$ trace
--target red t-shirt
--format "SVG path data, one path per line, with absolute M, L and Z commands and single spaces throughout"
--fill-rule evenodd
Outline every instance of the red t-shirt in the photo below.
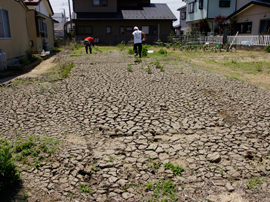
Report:
M 94 43 L 94 38 L 90 37 L 88 37 L 84 39 L 87 40 L 92 43 Z

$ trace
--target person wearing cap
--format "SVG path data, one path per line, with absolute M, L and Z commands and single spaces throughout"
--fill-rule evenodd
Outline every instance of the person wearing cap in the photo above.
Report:
M 145 33 L 143 31 L 139 30 L 137 26 L 134 27 L 134 32 L 131 34 L 133 34 L 134 44 L 134 49 L 135 55 L 136 57 L 138 55 L 137 46 L 139 50 L 139 57 L 141 57 L 142 47 L 142 41 L 145 40 Z M 143 38 L 142 40 L 142 36 L 143 34 Z
M 90 52 L 90 55 L 92 53 L 92 49 L 91 45 L 93 45 L 94 48 L 94 38 L 90 37 L 88 37 L 84 39 L 84 44 L 86 52 L 87 55 L 88 53 L 88 48 Z

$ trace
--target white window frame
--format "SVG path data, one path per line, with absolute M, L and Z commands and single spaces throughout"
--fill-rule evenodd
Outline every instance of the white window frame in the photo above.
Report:
M 0 38 L 11 38 L 10 24 L 9 20 L 9 15 L 8 10 L 1 7 L 0 8 Z M 6 21 L 4 21 L 3 10 L 7 12 L 7 16 L 8 20 L 7 18 Z

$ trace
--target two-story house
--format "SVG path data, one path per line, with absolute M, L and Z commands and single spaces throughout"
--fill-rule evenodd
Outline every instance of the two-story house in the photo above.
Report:
M 173 29 L 172 23 L 177 19 L 167 5 L 168 4 L 156 4 L 150 3 L 150 0 L 108 0 L 73 0 L 73 9 L 76 15 L 75 19 L 72 20 L 75 24 L 75 36 L 80 39 L 83 39 L 88 36 L 99 38 L 99 42 L 113 44 L 119 43 L 123 41 L 127 42 L 133 39 L 132 33 L 134 26 L 138 26 L 146 35 L 147 44 L 159 40 L 166 42 L 168 37 Z
M 54 24 L 55 22 L 52 17 L 54 13 L 49 0 L 23 0 L 29 9 L 27 13 L 27 19 L 30 41 L 31 39 L 31 45 L 32 51 L 37 53 L 45 49 L 48 51 L 50 51 L 54 49 Z
M 217 28 L 214 22 L 213 21 L 215 17 L 219 15 L 226 16 L 230 15 L 231 13 L 235 12 L 235 11 L 237 7 L 237 0 L 181 0 L 185 2 L 186 2 L 186 14 L 187 12 L 186 18 L 186 22 L 189 26 L 193 26 L 193 28 L 198 29 L 199 21 L 202 19 L 207 19 L 209 23 L 211 29 L 213 33 L 216 27 Z

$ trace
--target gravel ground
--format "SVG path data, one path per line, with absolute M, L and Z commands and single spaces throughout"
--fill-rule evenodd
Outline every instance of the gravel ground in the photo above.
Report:
M 69 56 L 67 51 L 61 52 L 55 59 L 55 63 L 69 63 L 74 62 L 75 66 L 67 79 L 56 82 L 2 88 L 0 99 L 0 136 L 15 144 L 18 139 L 26 140 L 28 136 L 42 138 L 35 143 L 40 145 L 46 139 L 60 141 L 52 145 L 59 149 L 54 153 L 40 152 L 38 166 L 34 166 L 36 157 L 27 156 L 27 162 L 17 161 L 21 171 L 22 185 L 30 201 L 161 201 L 166 198 L 171 201 L 270 201 L 270 136 L 270 93 L 255 86 L 236 80 L 230 80 L 223 76 L 196 68 L 178 60 L 160 60 L 165 66 L 165 73 L 156 68 L 150 58 L 143 58 L 142 63 L 134 63 L 134 57 L 125 55 L 118 50 L 90 55 Z M 184 170 L 181 174 L 166 168 L 169 163 L 182 166 Z M 169 192 L 163 185 L 167 182 L 172 182 Z M 152 74 L 147 74 L 146 66 L 152 67 Z M 132 72 L 127 71 L 128 64 L 131 64 Z

